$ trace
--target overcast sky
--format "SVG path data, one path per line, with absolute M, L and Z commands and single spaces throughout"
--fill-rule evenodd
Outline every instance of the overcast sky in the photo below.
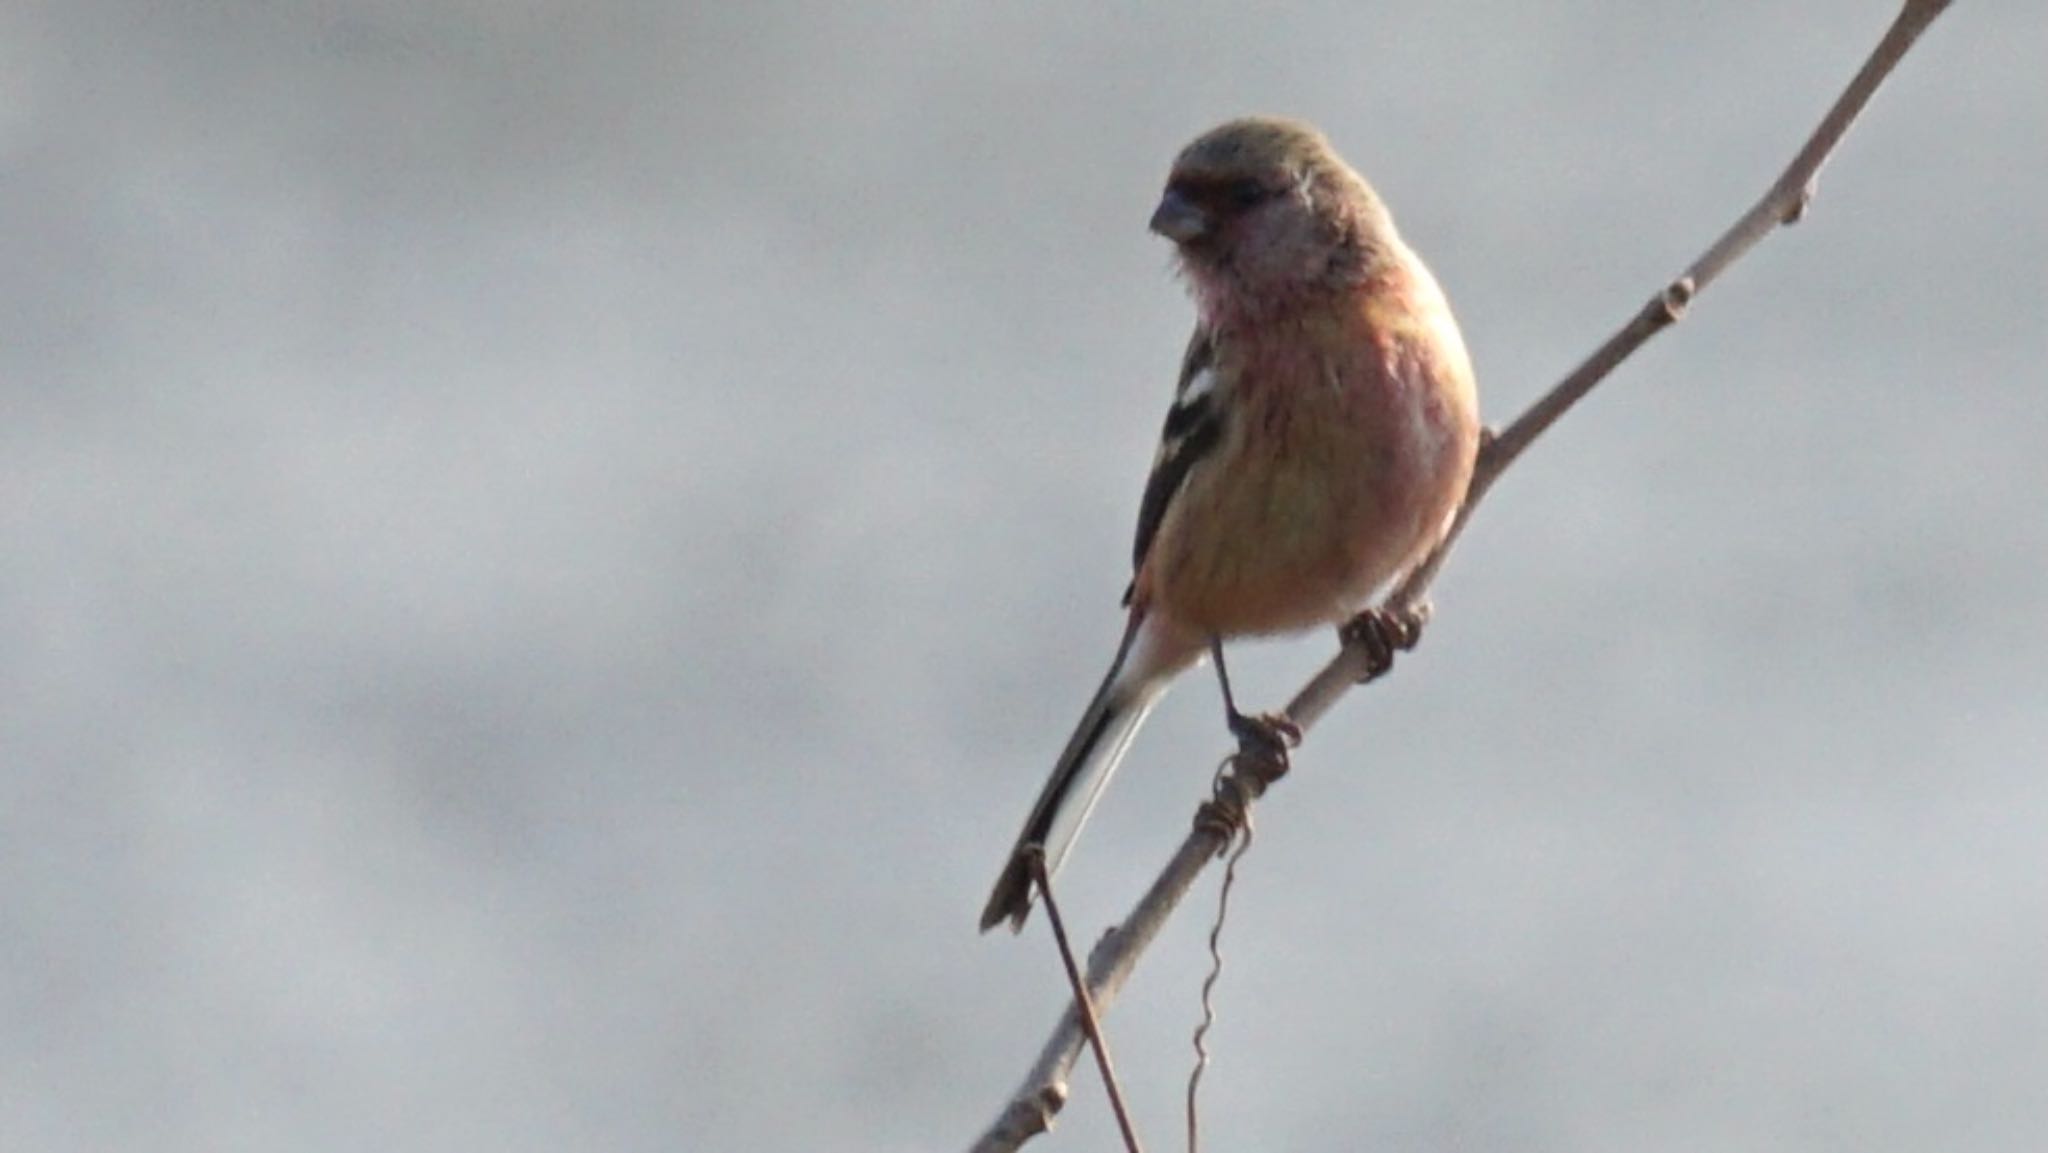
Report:
M 406 2 L 151 4 L 0 2 L 0 1149 L 57 1151 L 949 1149 L 965 1144 L 1020 1078 L 1064 996 L 1048 940 L 972 931 L 1003 851 L 1115 643 L 1131 522 L 1191 313 L 1145 220 L 1173 152 L 1216 120 L 1258 110 L 1312 118 L 1377 185 L 1461 313 L 1491 420 L 1510 418 L 1690 259 L 1768 184 L 1891 17 L 1888 3 L 1520 4 L 1073 6 Z M 1205 1100 L 1212 1147 L 1290 1150 L 2033 1150 L 2048 1142 L 2048 216 L 2048 12 L 2027 0 L 1979 0 L 1942 19 L 1827 170 L 1808 221 L 1770 240 L 1532 453 L 1492 498 L 1443 578 L 1424 649 L 1320 726 L 1266 806 L 1238 893 Z M 1226 738 L 1206 677 L 1157 711 L 1062 880 L 1084 937 L 1121 914 L 1180 835 Z M 1110 1022 L 1144 1133 L 1173 1148 L 1203 956 L 1193 915 L 1163 938 Z M 1277 704 L 1332 648 L 1322 636 L 1246 647 L 1235 666 L 1249 701 Z M 1102 1149 L 1114 1140 L 1098 1088 L 1085 1076 L 1048 1149 Z

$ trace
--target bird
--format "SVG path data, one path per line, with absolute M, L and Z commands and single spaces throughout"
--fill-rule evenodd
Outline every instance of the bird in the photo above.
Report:
M 1033 806 L 980 917 L 983 932 L 1007 920 L 1020 931 L 1033 904 L 1035 869 L 1057 870 L 1148 712 L 1180 673 L 1213 658 L 1232 734 L 1284 753 L 1291 723 L 1239 712 L 1222 658 L 1225 640 L 1297 633 L 1350 620 L 1441 542 L 1470 482 L 1481 434 L 1473 369 L 1459 328 L 1436 278 L 1399 235 L 1382 199 L 1317 128 L 1300 120 L 1256 115 L 1228 121 L 1201 134 L 1177 153 L 1148 226 L 1169 241 L 1197 314 L 1139 507 L 1123 632 L 1113 660 Z

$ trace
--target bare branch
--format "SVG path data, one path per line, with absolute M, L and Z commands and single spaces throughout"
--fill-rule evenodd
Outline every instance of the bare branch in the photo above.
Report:
M 1213 824 L 1195 829 L 1123 924 L 1105 934 L 1089 953 L 1088 986 L 1091 1003 L 1105 1008 L 1118 994 L 1143 953 L 1210 858 L 1218 855 L 1229 846 L 1230 832 Z M 1046 1131 L 1067 1097 L 1067 1077 L 1085 1042 L 1085 1029 L 1072 1000 L 1021 1087 L 988 1130 L 971 1146 L 975 1153 L 995 1153 L 1018 1148 L 1033 1135 Z
M 1086 1036 L 1094 1051 L 1105 1088 L 1128 1153 L 1142 1153 L 1142 1147 L 1129 1114 L 1124 1095 L 1114 1070 L 1106 1039 L 1073 954 L 1062 916 L 1053 892 L 1043 852 L 1034 847 L 1030 859 L 1033 877 L 1042 898 L 1046 915 L 1075 998 L 1074 1006 Z
M 1779 226 L 1799 221 L 1812 200 L 1818 172 L 1875 93 L 1925 29 L 1949 6 L 1950 0 L 1906 0 L 1897 18 L 1784 172 L 1752 208 L 1572 372 L 1508 426 L 1483 442 L 1471 486 L 1444 542 L 1390 593 L 1383 607 L 1392 611 L 1424 609 L 1428 590 L 1476 508 L 1499 477 L 1544 432 L 1644 343 L 1682 318 L 1693 300 L 1729 267 Z M 1212 801 L 1170 862 L 1121 926 L 1104 936 L 1090 955 L 1089 986 L 1095 1009 L 1105 1011 L 1164 922 L 1206 864 L 1227 849 L 1238 825 L 1214 819 L 1219 805 Z M 1071 1005 L 1024 1081 L 995 1122 L 971 1147 L 978 1153 L 1008 1152 L 1049 1127 L 1066 1096 L 1065 1079 L 1083 1043 L 1084 1032 Z M 1305 733 L 1355 685 L 1373 680 L 1372 655 L 1366 645 L 1350 642 L 1296 694 L 1285 712 Z M 1219 801 L 1225 788 L 1237 790 L 1248 800 L 1261 794 L 1272 779 L 1240 757 L 1219 785 Z
M 1924 31 L 1949 5 L 1950 0 L 1907 0 L 1897 18 L 1788 167 L 1761 199 L 1626 325 L 1496 438 L 1489 451 L 1483 454 L 1466 503 L 1466 513 L 1510 464 L 1544 431 L 1648 339 L 1682 318 L 1689 304 L 1734 263 L 1779 226 L 1799 222 L 1815 194 L 1817 174 L 1876 91 Z M 1426 577 L 1410 594 L 1418 597 L 1430 578 Z

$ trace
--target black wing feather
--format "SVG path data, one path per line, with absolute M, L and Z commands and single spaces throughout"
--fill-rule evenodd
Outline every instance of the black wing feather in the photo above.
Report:
M 1141 500 L 1133 552 L 1133 570 L 1141 567 L 1170 505 L 1194 465 L 1213 450 L 1220 441 L 1224 425 L 1214 385 L 1191 391 L 1191 384 L 1215 366 L 1215 343 L 1209 334 L 1198 325 L 1185 352 L 1173 404 L 1163 423 L 1160 445 Z M 1123 602 L 1130 602 L 1133 589 L 1127 586 Z

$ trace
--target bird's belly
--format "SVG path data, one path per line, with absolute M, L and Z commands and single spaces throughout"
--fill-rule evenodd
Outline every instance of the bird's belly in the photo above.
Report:
M 1363 440 L 1374 447 L 1359 452 L 1360 438 L 1295 435 L 1286 452 L 1253 458 L 1233 436 L 1214 467 L 1195 477 L 1155 544 L 1150 591 L 1155 602 L 1177 620 L 1209 634 L 1226 636 L 1291 632 L 1340 621 L 1366 606 L 1375 591 L 1416 561 L 1434 543 L 1461 494 L 1469 471 L 1469 445 L 1457 431 L 1431 427 L 1430 413 L 1381 413 L 1381 435 Z M 1356 413 L 1326 415 L 1358 419 Z

